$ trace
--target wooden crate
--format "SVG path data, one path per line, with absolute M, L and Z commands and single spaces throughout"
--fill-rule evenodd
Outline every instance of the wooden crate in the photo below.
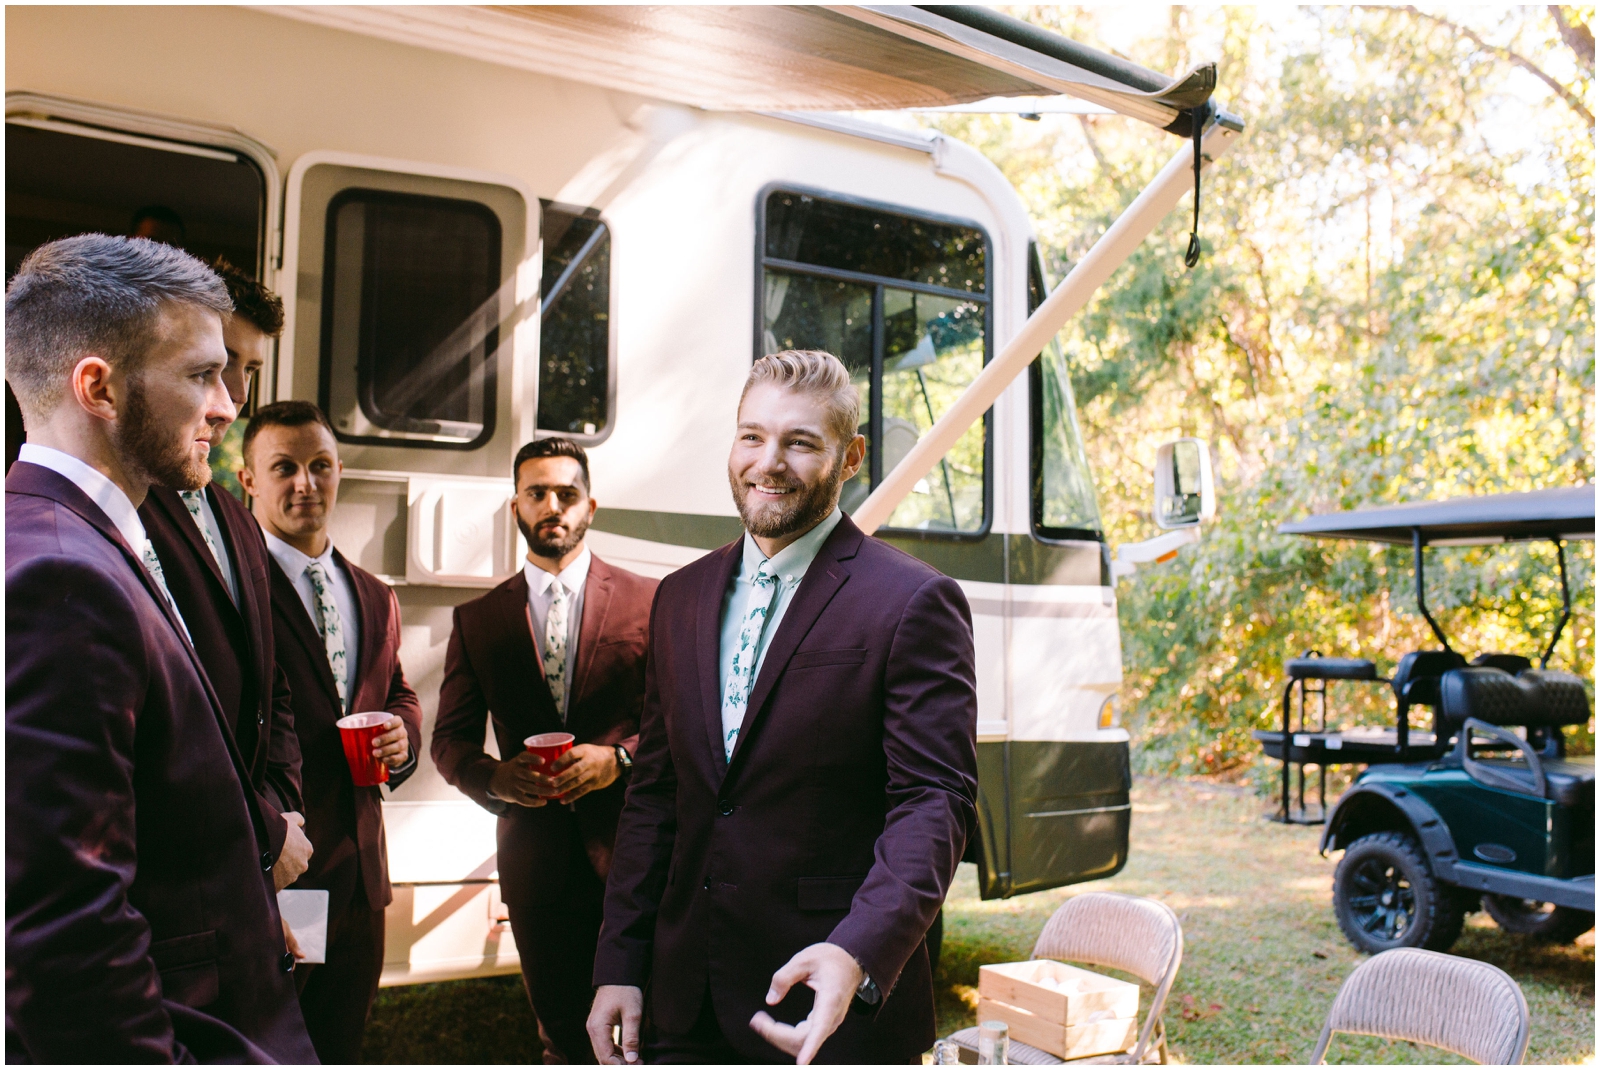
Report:
M 1050 960 L 1034 961 L 980 966 L 978 1021 L 999 1020 L 1007 1022 L 1011 1038 L 1066 1060 L 1123 1051 L 1137 1042 L 1139 986 Z

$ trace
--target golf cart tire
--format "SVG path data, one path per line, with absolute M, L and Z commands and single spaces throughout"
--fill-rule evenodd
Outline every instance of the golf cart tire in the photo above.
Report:
M 1529 901 L 1512 896 L 1487 894 L 1482 897 L 1482 906 L 1501 929 L 1509 933 L 1527 936 L 1541 942 L 1556 944 L 1570 943 L 1594 927 L 1594 912 L 1557 906 L 1547 912 L 1529 908 Z M 1536 908 L 1546 904 L 1533 904 Z
M 1347 847 L 1334 873 L 1333 892 L 1335 915 L 1343 934 L 1358 951 L 1373 954 L 1403 946 L 1445 952 L 1461 933 L 1465 912 L 1454 888 L 1436 879 L 1418 842 L 1405 832 L 1387 831 L 1362 836 Z M 1377 915 L 1378 902 L 1368 906 L 1359 883 L 1364 877 L 1370 886 L 1387 871 L 1393 871 L 1409 888 L 1411 903 L 1408 921 L 1391 938 L 1377 934 L 1362 922 Z

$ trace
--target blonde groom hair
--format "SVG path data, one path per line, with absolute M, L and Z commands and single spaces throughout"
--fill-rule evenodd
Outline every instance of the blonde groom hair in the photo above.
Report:
M 837 439 L 841 451 L 856 437 L 860 421 L 860 398 L 847 369 L 836 356 L 821 350 L 787 350 L 761 357 L 753 365 L 741 394 L 740 406 L 751 388 L 758 383 L 772 383 L 794 391 L 820 396 L 826 401 L 828 434 Z

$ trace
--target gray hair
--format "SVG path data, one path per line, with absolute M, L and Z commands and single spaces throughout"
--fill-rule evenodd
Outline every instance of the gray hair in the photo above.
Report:
M 47 418 L 64 398 L 68 373 L 85 355 L 96 354 L 120 371 L 136 372 L 156 337 L 163 308 L 173 303 L 197 306 L 227 317 L 234 309 L 225 284 L 205 263 L 175 247 L 145 239 L 86 234 L 46 243 L 27 255 L 7 288 L 5 300 L 5 373 L 29 422 Z
M 794 391 L 819 395 L 827 402 L 827 432 L 838 439 L 841 449 L 857 435 L 860 421 L 860 396 L 845 365 L 832 354 L 818 350 L 787 350 L 761 357 L 753 365 L 741 394 L 740 406 L 751 387 L 759 383 L 772 383 Z

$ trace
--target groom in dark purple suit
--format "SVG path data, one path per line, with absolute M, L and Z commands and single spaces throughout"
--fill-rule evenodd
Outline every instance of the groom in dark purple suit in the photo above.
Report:
M 925 940 L 976 821 L 976 707 L 973 639 L 967 602 L 955 581 L 860 531 L 837 507 L 841 487 L 863 464 L 858 396 L 842 363 L 825 353 L 792 350 L 756 361 L 741 400 L 728 477 L 747 535 L 662 580 L 654 605 L 645 702 L 633 777 L 619 825 L 594 976 L 598 990 L 587 1027 L 600 1062 L 738 1063 L 788 1061 L 903 1063 L 914 1061 L 934 1040 L 933 989 Z
M 298 1005 L 274 894 L 272 843 L 266 815 L 136 510 L 153 483 L 185 491 L 206 486 L 211 431 L 236 414 L 220 376 L 227 362 L 222 325 L 232 308 L 225 286 L 206 266 L 181 251 L 151 241 L 88 235 L 47 244 L 26 257 L 6 293 L 6 374 L 24 412 L 29 436 L 6 483 L 6 1056 L 8 1062 L 315 1062 Z

